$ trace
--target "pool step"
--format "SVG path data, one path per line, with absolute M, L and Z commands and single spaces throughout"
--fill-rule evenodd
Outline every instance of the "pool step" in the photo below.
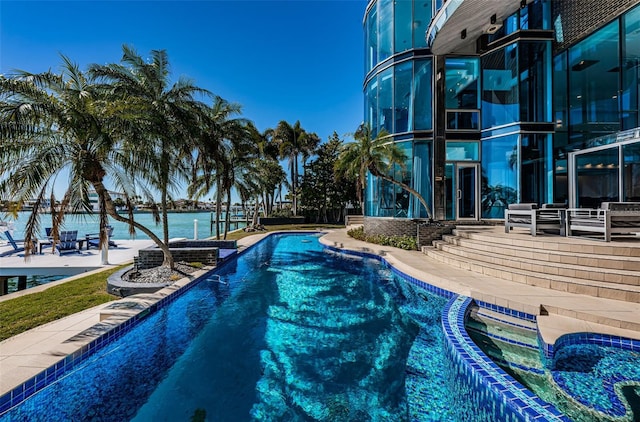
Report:
M 422 252 L 436 260 L 460 268 L 494 277 L 539 287 L 611 299 L 633 302 L 640 302 L 640 271 L 635 268 L 640 269 L 640 244 L 635 247 L 619 242 L 617 246 L 605 245 L 601 242 L 570 239 L 557 236 L 538 236 L 501 234 L 496 230 L 489 232 L 472 228 L 462 228 L 458 227 L 451 236 L 446 236 L 440 241 L 435 241 L 432 247 L 424 247 Z
M 541 361 L 537 338 L 536 323 L 532 321 L 526 321 L 490 311 L 482 308 L 475 307 L 471 311 L 465 325 L 466 330 L 475 343 L 490 357 L 499 364 L 505 367 L 541 374 L 544 369 Z

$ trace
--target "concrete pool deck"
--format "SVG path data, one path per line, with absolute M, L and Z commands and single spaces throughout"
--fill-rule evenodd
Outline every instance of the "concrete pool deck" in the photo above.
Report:
M 637 323 L 640 319 L 640 304 L 599 298 L 536 287 L 498 279 L 455 268 L 436 261 L 417 251 L 407 251 L 358 241 L 349 237 L 345 229 L 328 231 L 321 239 L 322 243 L 333 248 L 376 254 L 381 256 L 400 271 L 438 287 L 493 304 L 538 315 L 541 304 L 558 309 L 559 313 L 537 318 L 546 343 L 552 343 L 563 334 L 588 331 L 640 339 L 640 332 L 571 318 L 571 314 L 587 312 L 604 321 L 616 320 Z M 36 328 L 0 342 L 0 396 L 6 393 L 94 339 L 87 333 L 99 323 L 104 328 L 121 323 L 128 311 L 115 312 L 113 304 L 121 301 L 107 303 Z M 187 282 L 181 281 L 157 294 L 133 296 L 121 300 L 125 302 L 137 301 L 143 306 L 148 306 L 149 301 L 162 297 Z M 240 251 L 260 240 L 267 234 L 262 233 L 239 240 L 238 246 Z M 131 247 L 128 260 L 132 259 L 136 252 Z M 113 249 L 110 253 L 110 261 L 116 262 Z M 99 251 L 95 258 L 99 262 Z M 106 315 L 114 316 L 104 320 Z

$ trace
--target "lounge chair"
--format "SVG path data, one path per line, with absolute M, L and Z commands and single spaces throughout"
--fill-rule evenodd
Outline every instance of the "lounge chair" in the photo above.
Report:
M 7 239 L 9 243 L 13 248 L 13 250 L 6 251 L 0 254 L 0 256 L 5 256 L 20 252 L 22 252 L 25 250 L 24 245 L 24 240 L 16 240 L 14 239 L 9 231 L 4 231 L 4 235 Z M 20 245 L 19 247 L 18 243 L 22 243 L 21 247 Z
M 53 238 L 51 234 L 52 230 L 52 228 L 48 227 L 44 229 L 46 234 L 46 239 L 41 239 L 37 240 L 37 246 L 39 254 L 42 254 L 42 251 L 45 246 L 52 246 L 53 248 Z
M 88 234 L 85 234 L 85 239 L 87 246 L 86 245 L 87 251 L 91 247 L 99 248 L 99 243 L 100 233 L 92 233 Z M 111 239 L 114 230 L 113 226 L 107 226 L 107 230 L 108 242 L 109 247 L 117 247 L 117 244 L 113 241 Z
M 55 247 L 59 254 L 61 255 L 72 252 L 80 252 L 78 245 L 77 234 L 77 230 L 75 231 L 64 231 L 60 232 L 59 240 Z

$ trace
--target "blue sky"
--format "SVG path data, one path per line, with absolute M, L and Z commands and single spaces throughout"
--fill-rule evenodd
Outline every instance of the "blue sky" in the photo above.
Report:
M 307 131 L 316 132 L 324 141 L 334 130 L 341 136 L 354 131 L 363 118 L 363 43 L 362 20 L 367 0 L 311 1 L 16 1 L 0 0 L 0 73 L 7 74 L 16 69 L 38 72 L 59 68 L 61 52 L 84 68 L 91 63 L 111 63 L 120 61 L 122 44 L 133 46 L 143 57 L 154 49 L 164 49 L 168 51 L 173 79 L 183 76 L 191 78 L 195 84 L 242 106 L 244 116 L 254 121 L 260 130 L 276 126 L 281 119 L 293 123 L 298 119 Z

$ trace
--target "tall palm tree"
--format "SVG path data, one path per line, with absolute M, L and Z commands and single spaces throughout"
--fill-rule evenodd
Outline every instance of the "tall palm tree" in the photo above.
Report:
M 373 139 L 369 125 L 361 124 L 354 135 L 355 142 L 351 142 L 344 145 L 336 164 L 337 170 L 348 176 L 355 178 L 358 185 L 359 199 L 362 205 L 362 210 L 364 215 L 364 202 L 361 197 L 366 185 L 366 179 L 369 172 L 373 175 L 400 187 L 416 197 L 423 206 L 429 219 L 433 218 L 428 204 L 419 192 L 402 182 L 395 179 L 389 175 L 394 166 L 405 167 L 407 157 L 399 147 L 388 138 L 388 133 L 383 130 Z
M 113 99 L 126 98 L 130 107 L 124 111 L 134 117 L 136 124 L 145 130 L 136 132 L 144 134 L 137 141 L 138 148 L 146 151 L 149 157 L 156 157 L 149 168 L 151 181 L 159 191 L 161 196 L 160 206 L 162 215 L 163 238 L 166 244 L 169 239 L 168 215 L 167 211 L 170 198 L 170 192 L 178 178 L 187 178 L 186 168 L 179 165 L 184 157 L 189 157 L 193 148 L 193 128 L 198 126 L 198 116 L 205 105 L 196 100 L 197 95 L 211 95 L 207 90 L 197 87 L 191 80 L 181 77 L 172 86 L 169 60 L 166 50 L 152 50 L 150 61 L 146 61 L 131 47 L 123 45 L 121 63 L 90 66 L 89 71 L 92 76 L 106 82 Z
M 202 130 L 196 145 L 196 158 L 194 162 L 193 178 L 188 188 L 189 195 L 198 198 L 208 194 L 211 190 L 215 190 L 216 202 L 216 238 L 220 238 L 219 227 L 223 199 L 226 195 L 228 204 L 227 212 L 230 208 L 230 199 L 235 177 L 235 166 L 239 165 L 241 161 L 250 159 L 252 153 L 250 148 L 252 144 L 245 141 L 249 138 L 247 127 L 249 123 L 245 118 L 237 117 L 242 112 L 239 104 L 231 103 L 216 96 L 213 103 L 202 116 Z
M 298 120 L 292 127 L 287 121 L 280 121 L 273 133 L 273 137 L 279 148 L 279 153 L 280 159 L 287 159 L 289 163 L 289 169 L 291 181 L 292 209 L 294 216 L 297 215 L 297 203 L 299 174 L 298 167 L 299 155 L 308 158 L 310 153 L 314 150 L 320 142 L 319 137 L 314 133 L 307 133 L 301 126 Z
M 30 199 L 35 198 L 36 203 L 25 227 L 25 255 L 33 254 L 36 235 L 40 230 L 39 206 L 50 195 L 52 205 L 56 203 L 53 191 L 54 183 L 68 170 L 67 188 L 57 211 L 52 213 L 52 236 L 57 240 L 66 212 L 92 211 L 89 199 L 90 188 L 94 189 L 99 198 L 100 247 L 108 241 L 106 227 L 108 223 L 107 215 L 142 231 L 158 244 L 165 254 L 165 263 L 173 266 L 170 251 L 152 231 L 131 219 L 119 215 L 104 183 L 106 178 L 125 193 L 127 202 L 132 196 L 126 185 L 131 176 L 145 178 L 146 155 L 141 155 L 121 141 L 120 133 L 128 130 L 130 123 L 119 110 L 120 106 L 104 100 L 103 93 L 89 76 L 84 73 L 69 58 L 62 56 L 61 73 L 46 72 L 37 74 L 20 71 L 9 77 L 0 76 L 0 188 L 0 196 L 15 199 L 16 211 Z

